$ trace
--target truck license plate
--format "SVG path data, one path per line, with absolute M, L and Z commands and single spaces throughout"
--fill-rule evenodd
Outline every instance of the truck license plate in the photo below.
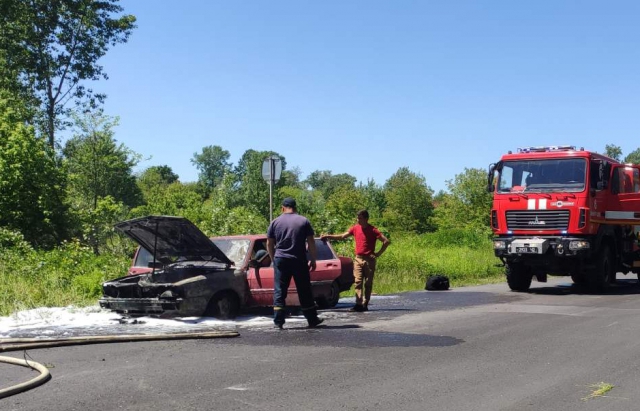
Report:
M 516 247 L 516 253 L 533 253 L 537 254 L 538 252 L 538 248 L 536 247 Z

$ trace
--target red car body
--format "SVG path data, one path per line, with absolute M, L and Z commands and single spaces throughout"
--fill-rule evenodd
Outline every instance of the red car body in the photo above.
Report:
M 272 306 L 274 289 L 274 270 L 268 255 L 259 261 L 255 257 L 266 252 L 266 235 L 236 235 L 210 238 L 212 242 L 233 262 L 236 269 L 245 273 L 248 292 L 244 295 L 238 295 L 242 307 L 247 308 Z M 317 258 L 316 270 L 311 272 L 311 280 L 313 293 L 319 308 L 327 308 L 334 307 L 338 302 L 340 292 L 349 290 L 354 281 L 353 272 L 353 262 L 351 258 L 338 256 L 328 242 L 316 238 Z M 138 246 L 129 271 L 129 276 L 152 273 L 153 255 L 144 248 Z M 299 302 L 295 284 L 292 279 L 286 302 L 288 306 L 298 306 Z M 242 291 L 235 290 L 236 293 L 241 294 Z

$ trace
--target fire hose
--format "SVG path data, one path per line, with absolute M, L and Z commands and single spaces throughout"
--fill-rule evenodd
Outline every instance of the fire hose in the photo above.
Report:
M 24 338 L 0 339 L 0 352 L 14 351 L 41 348 L 49 348 L 74 345 L 125 342 L 169 340 L 194 339 L 227 338 L 238 337 L 239 333 L 235 331 L 211 331 L 207 332 L 198 332 L 163 334 L 129 335 L 93 336 L 77 337 L 71 337 L 54 339 Z M 0 390 L 0 399 L 23 392 L 43 384 L 51 378 L 49 371 L 45 366 L 34 361 L 10 357 L 0 356 L 0 362 L 15 365 L 23 366 L 38 371 L 40 375 L 28 381 Z

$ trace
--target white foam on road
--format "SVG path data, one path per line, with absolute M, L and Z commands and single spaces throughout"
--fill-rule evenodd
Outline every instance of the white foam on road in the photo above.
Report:
M 92 335 L 185 332 L 190 331 L 219 330 L 236 330 L 240 328 L 255 328 L 272 327 L 272 316 L 241 316 L 233 320 L 221 320 L 210 317 L 191 317 L 175 318 L 137 317 L 133 319 L 96 306 L 81 307 L 69 306 L 67 307 L 45 307 L 17 312 L 7 317 L 0 317 L 0 338 L 17 338 L 34 337 L 38 338 L 65 337 L 80 335 Z M 320 312 L 320 317 L 328 319 L 345 319 L 351 315 L 340 309 L 350 307 L 355 301 L 354 297 L 341 298 L 337 311 L 328 310 Z M 300 315 L 287 317 L 287 323 L 306 323 L 305 318 Z M 394 298 L 396 296 L 375 296 L 371 299 L 380 300 Z
M 67 307 L 44 307 L 15 313 L 7 317 L 0 317 L 0 338 L 8 338 L 21 336 L 38 337 L 68 336 L 91 333 L 98 334 L 109 334 L 163 332 L 181 332 L 197 330 L 226 329 L 235 329 L 239 327 L 260 327 L 272 324 L 272 318 L 263 316 L 245 316 L 239 317 L 232 321 L 225 321 L 209 317 L 188 317 L 165 319 L 153 317 L 145 317 L 127 318 L 119 314 L 93 306 L 81 308 L 71 306 Z M 291 318 L 291 321 L 300 321 L 303 319 Z

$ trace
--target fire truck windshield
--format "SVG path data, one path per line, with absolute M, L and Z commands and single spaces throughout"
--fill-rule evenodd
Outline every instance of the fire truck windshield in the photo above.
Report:
M 569 158 L 565 159 L 524 160 L 516 161 L 505 161 L 499 171 L 499 183 L 497 191 L 501 193 L 522 192 L 580 192 L 585 189 L 586 169 L 586 159 L 580 158 Z

